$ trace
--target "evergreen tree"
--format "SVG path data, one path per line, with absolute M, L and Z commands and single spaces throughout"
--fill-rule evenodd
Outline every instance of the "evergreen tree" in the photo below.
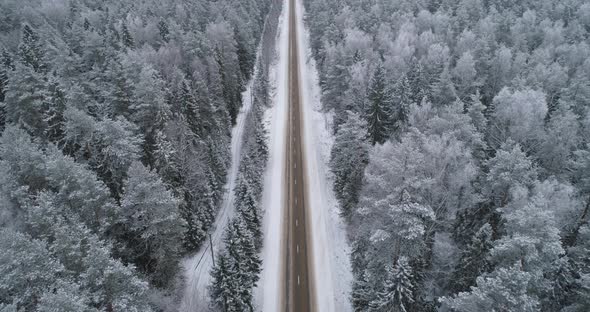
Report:
M 182 112 L 186 120 L 192 131 L 198 138 L 202 138 L 204 134 L 202 124 L 201 126 L 202 119 L 199 115 L 199 109 L 198 104 L 189 87 L 186 81 L 183 81 L 181 90 Z
M 393 108 L 393 118 L 392 129 L 397 133 L 401 132 L 401 131 L 408 121 L 410 110 L 410 105 L 418 103 L 412 103 L 412 91 L 410 83 L 406 73 L 395 85 L 395 96 Z
M 490 251 L 492 247 L 492 229 L 490 225 L 485 223 L 473 237 L 466 249 L 462 252 L 460 260 L 454 271 L 452 280 L 453 290 L 457 292 L 465 291 L 475 284 L 477 277 L 487 272 L 491 269 L 491 265 L 488 259 Z
M 167 43 L 169 42 L 170 38 L 169 39 L 170 33 L 168 23 L 163 19 L 159 21 L 158 26 L 159 33 L 162 40 Z
M 22 30 L 21 42 L 19 46 L 18 51 L 19 59 L 22 64 L 31 68 L 36 72 L 40 72 L 42 73 L 47 70 L 46 66 L 45 61 L 44 51 L 38 34 L 32 29 L 30 25 L 25 24 Z
M 216 306 L 226 311 L 230 311 L 229 308 L 233 307 L 234 299 L 233 289 L 238 286 L 233 278 L 235 274 L 232 270 L 227 254 L 223 252 L 218 254 L 216 263 L 211 272 L 212 279 L 212 283 L 209 290 L 212 301 Z
M 64 268 L 59 262 L 51 258 L 45 242 L 32 239 L 28 236 L 10 229 L 0 229 L 0 302 L 10 304 L 14 304 L 21 310 L 33 310 L 36 302 L 49 287 L 51 287 Z
M 377 298 L 370 303 L 371 311 L 403 312 L 407 312 L 414 301 L 412 278 L 412 269 L 406 257 L 400 257 L 397 261 L 394 266 L 387 269 L 387 277 L 384 284 L 384 289 L 378 293 Z
M 373 284 L 367 280 L 366 274 L 364 271 L 361 276 L 354 279 L 352 288 L 351 301 L 355 312 L 368 311 L 371 303 L 372 302 L 377 299 L 375 290 L 373 288 Z
M 44 113 L 44 120 L 47 124 L 47 129 L 45 135 L 48 140 L 56 144 L 63 144 L 63 140 L 65 135 L 64 130 L 64 125 L 65 121 L 63 115 L 66 108 L 66 96 L 56 77 L 51 75 L 48 82 L 48 96 L 45 101 L 46 103 L 46 107 Z
M 178 200 L 167 190 L 157 174 L 147 169 L 140 162 L 135 162 L 130 166 L 127 180 L 124 187 L 125 192 L 121 202 L 126 218 L 123 225 L 127 228 L 126 238 L 129 242 L 129 248 L 134 251 L 131 257 L 144 272 L 152 273 L 152 280 L 157 284 L 166 285 L 174 275 L 181 251 L 181 241 L 184 234 L 184 223 L 178 213 Z
M 368 125 L 368 135 L 371 144 L 375 145 L 376 143 L 381 144 L 386 141 L 389 137 L 392 122 L 391 117 L 391 97 L 385 81 L 385 75 L 383 67 L 379 65 L 373 74 L 367 96 L 369 101 L 366 113 L 366 117 Z
M 236 189 L 234 190 L 235 196 L 235 203 L 236 209 L 243 219 L 248 230 L 252 236 L 257 246 L 260 246 L 262 242 L 262 222 L 258 205 L 258 199 L 252 186 L 248 182 L 244 176 L 244 172 L 238 175 Z
M 9 80 L 9 76 L 10 72 L 14 70 L 13 60 L 10 54 L 3 48 L 0 58 L 0 135 L 5 127 L 6 119 L 5 96 L 7 91 Z
M 134 44 L 134 40 L 125 22 L 122 23 L 121 35 L 121 39 L 123 43 L 124 46 L 131 49 L 134 48 L 135 42 Z
M 6 111 L 6 121 L 20 125 L 30 133 L 36 136 L 42 136 L 46 128 L 46 123 L 43 116 L 45 100 L 48 96 L 45 79 L 40 73 L 34 71 L 33 67 L 25 66 L 19 63 L 15 65 L 15 70 L 10 74 L 5 97 L 4 107 Z
M 350 217 L 353 209 L 358 202 L 361 188 L 364 169 L 369 160 L 368 152 L 369 148 L 364 135 L 366 127 L 366 123 L 356 113 L 348 112 L 348 117 L 346 122 L 342 124 L 336 136 L 334 144 L 331 151 L 330 162 L 331 170 L 335 177 L 334 182 L 334 190 L 341 208 L 342 215 L 348 218 Z
M 458 312 L 468 312 L 486 310 L 492 307 L 497 311 L 532 312 L 539 311 L 539 303 L 536 297 L 527 293 L 527 289 L 531 279 L 531 275 L 516 268 L 512 268 L 506 269 L 502 268 L 489 277 L 477 277 L 477 286 L 471 288 L 471 291 L 459 293 L 455 298 L 442 298 L 443 307 Z

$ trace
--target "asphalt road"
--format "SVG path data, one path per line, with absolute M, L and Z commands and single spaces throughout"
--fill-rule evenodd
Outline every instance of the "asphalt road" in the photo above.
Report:
M 303 150 L 302 119 L 300 89 L 300 82 L 296 19 L 295 0 L 289 0 L 289 65 L 288 72 L 289 82 L 289 98 L 286 153 L 287 179 L 286 221 L 284 224 L 286 228 L 286 259 L 285 270 L 286 277 L 285 310 L 289 312 L 301 312 L 314 311 L 313 272 L 311 266 L 311 249 L 308 243 L 310 232 L 308 227 L 306 210 L 308 206 L 306 200 L 305 167 Z

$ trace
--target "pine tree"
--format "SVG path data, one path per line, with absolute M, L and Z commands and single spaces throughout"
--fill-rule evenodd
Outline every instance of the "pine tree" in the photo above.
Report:
M 58 275 L 62 273 L 64 269 L 62 265 L 50 256 L 47 244 L 40 240 L 31 239 L 28 235 L 22 234 L 10 229 L 0 229 L 0 302 L 5 303 L 13 303 L 21 310 L 33 310 L 35 306 L 35 302 L 40 298 L 44 291 L 54 283 Z
M 56 77 L 50 74 L 48 84 L 48 96 L 46 99 L 46 107 L 44 113 L 44 120 L 47 124 L 47 128 L 45 134 L 48 140 L 56 144 L 63 144 L 63 140 L 65 135 L 64 125 L 65 121 L 63 115 L 66 108 L 66 96 Z
M 333 108 L 338 111 L 342 110 L 341 106 L 342 102 L 342 96 L 346 89 L 348 89 L 349 79 L 349 74 L 341 48 L 335 47 L 330 47 L 329 53 L 326 60 L 324 62 L 325 74 L 320 81 L 322 88 L 322 102 L 324 109 L 328 110 Z
M 131 256 L 142 271 L 151 273 L 152 280 L 159 285 L 166 285 L 174 275 L 182 248 L 181 241 L 185 231 L 184 228 L 185 224 L 178 214 L 178 201 L 164 185 L 156 173 L 147 169 L 140 162 L 135 162 L 130 166 L 127 180 L 124 187 L 125 192 L 121 202 L 121 206 L 126 216 L 124 225 L 128 231 L 125 238 L 129 243 L 129 247 L 133 252 Z
M 475 284 L 477 277 L 490 270 L 491 266 L 488 259 L 490 251 L 492 247 L 492 229 L 490 225 L 486 223 L 481 227 L 465 250 L 462 252 L 460 260 L 455 269 L 452 280 L 453 290 L 457 292 L 465 291 Z
M 255 52 L 253 51 L 243 34 L 236 27 L 234 30 L 234 37 L 236 41 L 236 51 L 238 60 L 240 67 L 241 75 L 243 79 L 247 81 L 251 78 L 252 72 L 256 58 Z
M 486 106 L 481 102 L 481 96 L 478 89 L 475 94 L 471 95 L 470 103 L 466 110 L 471 119 L 473 124 L 478 131 L 483 134 L 486 133 L 487 125 L 487 119 L 484 114 L 486 110 Z
M 372 301 L 376 300 L 376 294 L 373 288 L 373 284 L 367 280 L 366 273 L 362 272 L 360 276 L 354 279 L 352 288 L 351 301 L 355 312 L 368 311 Z
M 342 215 L 348 218 L 350 217 L 354 207 L 357 205 L 362 184 L 362 179 L 365 166 L 369 163 L 369 157 L 368 152 L 369 148 L 364 135 L 366 127 L 366 123 L 356 113 L 348 112 L 348 117 L 346 122 L 341 125 L 332 148 L 330 158 L 330 164 L 331 170 L 335 177 L 334 182 L 334 190 L 340 205 Z
M 418 104 L 422 103 L 422 102 L 425 97 L 428 98 L 430 97 L 429 91 L 429 85 L 425 78 L 425 74 L 423 66 L 420 61 L 419 61 L 414 58 L 411 62 L 410 68 L 406 74 L 409 82 L 410 90 L 411 88 L 410 97 L 411 103 Z
M 122 116 L 129 118 L 131 110 L 135 97 L 134 93 L 135 85 L 128 78 L 124 68 L 117 60 L 107 62 L 103 80 L 106 86 L 103 91 L 105 100 L 109 103 L 108 107 L 109 111 L 105 112 L 107 117 Z
M 203 128 L 201 124 L 202 120 L 201 116 L 199 116 L 199 108 L 196 100 L 192 93 L 192 91 L 189 87 L 186 81 L 183 80 L 181 90 L 181 105 L 182 113 L 193 133 L 199 138 L 203 138 Z
M 64 281 L 60 281 L 59 285 L 51 290 L 47 291 L 40 297 L 36 312 L 53 312 L 57 311 L 64 312 L 99 312 L 96 308 L 89 306 L 90 300 L 80 289 L 80 286 L 74 283 Z
M 396 133 L 400 133 L 408 121 L 410 110 L 410 105 L 415 103 L 412 103 L 412 91 L 410 83 L 407 74 L 398 81 L 395 87 L 395 102 L 393 108 L 393 119 L 392 128 Z
M 412 285 L 412 269 L 406 257 L 400 257 L 397 261 L 394 266 L 387 269 L 387 277 L 384 284 L 384 289 L 378 293 L 377 298 L 370 303 L 371 311 L 396 312 L 407 312 L 409 308 L 414 301 L 414 297 L 413 293 L 414 285 Z
M 10 75 L 5 99 L 6 121 L 13 123 L 18 124 L 32 134 L 36 136 L 42 136 L 45 131 L 46 127 L 43 114 L 44 102 L 48 95 L 45 80 L 42 74 L 34 71 L 32 67 L 16 64 L 15 69 Z
M 170 39 L 169 36 L 170 36 L 169 27 L 167 23 L 163 18 L 162 20 L 160 20 L 158 24 L 158 28 L 160 36 L 164 42 L 168 43 Z
M 235 281 L 233 280 L 234 274 L 231 267 L 230 262 L 226 253 L 223 252 L 218 254 L 216 263 L 212 270 L 211 274 L 213 282 L 209 288 L 210 295 L 213 303 L 225 311 L 229 311 L 230 302 L 233 302 L 233 294 L 232 290 L 236 285 Z
M 432 91 L 433 103 L 438 106 L 448 105 L 458 99 L 456 92 L 449 69 L 448 63 L 444 68 L 437 81 L 432 87 Z
M 9 81 L 9 76 L 10 72 L 14 70 L 14 66 L 13 61 L 11 55 L 4 48 L 0 57 L 0 135 L 5 128 L 6 118 L 6 112 L 5 103 L 4 103 Z
M 247 228 L 252 235 L 257 246 L 261 246 L 262 234 L 262 226 L 257 197 L 253 188 L 248 182 L 244 176 L 244 173 L 239 173 L 237 184 L 234 191 L 235 195 L 235 203 L 236 209 L 244 221 Z
M 133 49 L 135 44 L 130 32 L 125 22 L 122 23 L 121 38 L 123 43 L 125 47 L 132 49 L 132 47 Z
M 442 309 L 445 309 L 460 312 L 469 312 L 485 310 L 493 306 L 496 311 L 527 312 L 532 312 L 539 311 L 539 303 L 537 298 L 526 291 L 529 286 L 531 281 L 531 274 L 515 268 L 506 269 L 502 268 L 490 276 L 482 277 L 477 277 L 477 286 L 471 288 L 470 292 L 463 292 L 452 298 L 442 297 Z
M 376 69 L 372 77 L 368 92 L 368 101 L 369 101 L 366 113 L 366 117 L 368 125 L 368 133 L 371 144 L 375 145 L 376 143 L 381 144 L 385 142 L 389 138 L 391 126 L 391 98 L 385 82 L 384 71 L 380 64 Z
M 40 41 L 39 35 L 27 24 L 25 24 L 22 30 L 21 42 L 19 46 L 18 51 L 19 59 L 22 64 L 31 68 L 36 72 L 40 72 L 43 73 L 47 70 L 44 57 L 44 53 L 43 48 Z
M 139 77 L 139 82 L 135 85 L 134 94 L 134 100 L 130 108 L 131 114 L 130 118 L 142 129 L 145 134 L 156 129 L 162 129 L 171 116 L 170 108 L 165 99 L 164 90 L 165 83 L 159 76 L 156 70 L 150 66 L 142 67 Z

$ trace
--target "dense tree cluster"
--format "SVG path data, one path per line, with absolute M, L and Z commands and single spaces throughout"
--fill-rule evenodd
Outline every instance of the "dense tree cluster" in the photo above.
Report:
M 253 74 L 256 55 L 270 1 L 239 0 L 107 1 L 73 0 L 44 1 L 34 0 L 8 0 L 0 3 L 0 197 L 0 310 L 37 311 L 149 311 L 162 309 L 157 298 L 172 292 L 177 285 L 180 256 L 199 247 L 214 218 L 221 200 L 229 158 L 230 134 L 242 101 L 241 94 Z M 260 217 L 244 200 L 244 223 L 236 225 L 236 231 L 253 231 Z M 244 197 L 257 196 L 259 187 L 245 169 L 240 185 Z M 261 166 L 266 154 L 262 144 L 260 155 L 249 154 L 253 160 L 243 162 L 245 166 Z M 258 89 L 269 91 L 266 83 L 258 83 Z M 255 139 L 263 141 L 263 133 L 256 132 Z
M 353 248 L 351 259 L 355 279 L 351 299 L 355 311 L 585 311 L 590 309 L 589 217 L 590 130 L 590 5 L 584 1 L 407 0 L 395 1 L 345 0 L 305 0 L 312 51 L 318 65 L 324 110 L 333 110 L 335 139 L 331 159 L 335 191 L 347 220 Z
M 266 133 L 262 122 L 263 112 L 267 107 L 264 101 L 266 94 L 254 91 L 252 109 L 246 119 L 246 125 L 243 140 L 242 155 L 234 193 L 235 215 L 230 222 L 225 234 L 223 248 L 218 257 L 211 273 L 213 280 L 210 290 L 213 305 L 222 311 L 254 311 L 253 302 L 253 289 L 258 281 L 261 270 L 261 262 L 259 251 L 262 244 L 262 211 L 260 205 L 263 188 L 263 181 L 262 177 L 266 168 L 268 153 L 266 142 Z M 268 72 L 264 73 L 260 62 L 255 76 L 254 85 L 261 79 L 266 80 Z
M 262 43 L 260 46 L 253 79 L 251 93 L 251 108 L 244 117 L 245 123 L 238 171 L 234 191 L 234 202 L 235 214 L 225 230 L 223 248 L 218 254 L 211 272 L 212 280 L 209 290 L 213 309 L 223 311 L 255 311 L 253 300 L 253 290 L 257 284 L 262 267 L 262 263 L 259 254 L 263 239 L 261 199 L 263 190 L 264 175 L 268 158 L 267 135 L 263 120 L 264 113 L 270 106 L 270 93 L 269 70 L 271 65 L 275 60 L 275 43 L 278 27 L 278 22 L 283 4 L 279 1 L 273 1 L 264 26 Z

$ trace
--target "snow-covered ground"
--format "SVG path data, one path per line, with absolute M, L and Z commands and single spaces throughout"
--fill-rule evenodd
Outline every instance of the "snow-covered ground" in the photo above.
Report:
M 313 239 L 313 263 L 317 305 L 318 311 L 352 311 L 348 300 L 352 279 L 349 258 L 350 248 L 346 240 L 344 221 L 339 217 L 337 203 L 332 188 L 332 183 L 328 165 L 329 155 L 333 140 L 330 129 L 330 117 L 320 111 L 320 91 L 317 71 L 308 45 L 309 35 L 303 24 L 304 9 L 300 1 L 297 1 L 299 56 L 304 119 L 305 157 L 307 165 L 307 185 L 309 197 L 310 226 Z M 281 310 L 278 305 L 285 285 L 282 279 L 282 265 L 284 258 L 281 248 L 284 202 L 284 191 L 285 131 L 287 118 L 288 92 L 288 26 L 289 6 L 284 4 L 279 26 L 279 36 L 277 42 L 278 59 L 271 73 L 270 81 L 274 83 L 273 107 L 266 112 L 266 122 L 270 137 L 269 151 L 270 155 L 265 180 L 263 197 L 264 223 L 263 271 L 256 294 L 257 304 L 264 312 L 273 312 Z
M 211 234 L 213 245 L 214 255 L 217 255 L 223 244 L 223 235 L 229 221 L 234 214 L 234 188 L 238 172 L 243 139 L 242 138 L 246 123 L 252 104 L 251 89 L 252 91 L 252 81 L 250 81 L 246 89 L 242 94 L 243 100 L 243 104 L 236 121 L 236 125 L 232 128 L 231 147 L 232 164 L 228 172 L 227 181 L 225 188 L 225 193 L 220 210 L 217 215 Z M 209 311 L 209 297 L 207 289 L 210 283 L 211 278 L 210 273 L 213 263 L 209 241 L 207 240 L 198 252 L 184 261 L 183 265 L 186 283 L 185 293 L 184 293 L 179 312 Z
M 304 139 L 306 145 L 304 150 L 307 167 L 307 183 L 310 215 L 313 250 L 313 266 L 315 273 L 316 300 L 318 311 L 336 311 L 341 312 L 352 311 L 349 299 L 352 281 L 352 276 L 349 258 L 350 250 L 346 237 L 344 220 L 339 216 L 338 205 L 332 187 L 333 183 L 331 174 L 328 166 L 331 148 L 334 139 L 331 130 L 331 117 L 321 112 L 319 77 L 309 46 L 309 34 L 304 25 L 303 19 L 305 10 L 301 1 L 297 1 L 298 53 L 299 58 L 303 113 L 304 117 L 303 125 Z
M 281 296 L 284 292 L 282 280 L 281 265 L 284 261 L 284 256 L 281 251 L 282 227 L 283 222 L 284 198 L 283 194 L 285 179 L 284 165 L 285 155 L 285 141 L 287 119 L 288 91 L 288 18 L 289 5 L 284 4 L 280 18 L 277 32 L 278 36 L 276 43 L 277 59 L 271 68 L 269 80 L 273 84 L 272 105 L 265 113 L 265 128 L 270 135 L 268 144 L 269 150 L 269 157 L 266 170 L 262 200 L 262 206 L 264 211 L 263 224 L 264 241 L 262 252 L 263 268 L 258 286 L 255 290 L 256 305 L 263 311 L 280 311 L 279 305 Z

